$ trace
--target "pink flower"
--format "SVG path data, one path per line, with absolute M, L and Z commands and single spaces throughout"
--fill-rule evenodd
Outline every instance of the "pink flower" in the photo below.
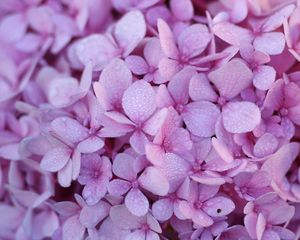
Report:
M 145 189 L 151 192 L 160 196 L 163 196 L 167 194 L 169 189 L 169 183 L 164 175 L 157 169 L 153 167 L 149 167 L 144 170 L 142 174 L 138 178 L 137 174 L 143 170 L 145 166 L 141 159 L 135 158 L 125 153 L 121 153 L 116 156 L 113 162 L 113 173 L 121 179 L 115 179 L 110 182 L 108 186 L 108 190 L 110 194 L 116 196 L 120 196 L 126 194 L 125 199 L 125 205 L 131 213 L 137 216 L 144 216 L 148 212 L 149 206 L 149 201 L 140 189 Z
M 185 219 L 191 219 L 195 225 L 196 224 L 205 227 L 211 226 L 213 223 L 213 217 L 218 217 L 227 215 L 234 210 L 235 206 L 233 202 L 228 198 L 221 196 L 215 196 L 219 189 L 219 187 L 215 186 L 210 186 L 194 183 L 196 182 L 191 182 L 188 194 L 185 198 L 186 200 L 180 201 L 179 208 L 182 214 Z
M 85 185 L 82 194 L 88 205 L 92 205 L 96 204 L 99 200 L 105 196 L 107 190 L 107 186 L 109 181 L 112 176 L 111 169 L 111 164 L 108 158 L 104 157 L 101 158 L 99 155 L 94 153 L 95 154 L 87 154 L 82 156 L 81 161 L 82 162 L 81 167 L 80 173 L 78 178 L 78 182 L 83 185 Z
M 272 193 L 268 193 L 258 198 L 253 202 L 249 202 L 245 207 L 244 212 L 248 215 L 246 215 L 244 220 L 246 229 L 251 237 L 259 240 L 276 239 L 294 239 L 294 233 L 287 229 L 276 225 L 288 222 L 294 214 L 295 210 L 293 206 L 289 206 L 286 202 L 279 198 L 276 194 Z
M 158 234 L 162 232 L 161 228 L 159 224 L 155 218 L 149 213 L 147 215 L 143 216 L 136 216 L 130 213 L 124 205 L 117 205 L 113 207 L 112 207 L 110 211 L 110 216 L 112 220 L 119 228 L 131 230 L 131 232 L 127 234 L 126 235 L 125 239 L 151 239 L 156 240 L 160 239 Z

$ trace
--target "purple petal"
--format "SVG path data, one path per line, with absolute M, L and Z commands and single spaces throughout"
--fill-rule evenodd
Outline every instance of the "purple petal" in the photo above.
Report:
M 230 99 L 238 95 L 243 90 L 251 84 L 253 76 L 252 72 L 244 62 L 240 59 L 233 59 L 216 70 L 209 73 L 208 77 L 213 84 L 217 87 L 221 96 L 227 99 Z
M 122 50 L 123 52 L 123 56 L 128 56 L 136 47 L 139 43 L 144 37 L 146 33 L 146 25 L 145 20 L 143 14 L 139 11 L 135 10 L 127 13 L 118 21 L 114 30 L 114 35 L 119 46 Z
M 155 105 L 155 93 L 151 85 L 143 80 L 139 80 L 131 85 L 124 93 L 122 101 L 122 105 L 126 114 L 136 123 L 142 123 L 152 115 L 155 110 L 156 106 Z
M 136 216 L 145 216 L 149 209 L 149 204 L 148 200 L 142 192 L 138 189 L 133 189 L 129 191 L 125 198 L 125 204 L 129 211 Z
M 204 137 L 210 137 L 215 134 L 215 125 L 218 118 L 220 114 L 220 111 L 217 106 L 212 103 L 204 101 L 200 101 L 202 102 L 194 102 L 187 105 L 184 110 L 182 114 L 183 119 L 189 131 L 193 134 L 197 136 Z
M 250 102 L 231 102 L 227 104 L 224 106 L 222 114 L 223 118 L 223 123 L 226 130 L 231 133 L 243 133 L 252 131 L 259 124 L 261 120 L 261 114 L 259 109 L 254 103 Z
M 66 148 L 61 147 L 57 147 L 50 150 L 45 154 L 41 161 L 41 168 L 44 170 L 52 172 L 56 172 L 60 170 L 66 165 L 70 158 L 71 154 L 70 150 Z

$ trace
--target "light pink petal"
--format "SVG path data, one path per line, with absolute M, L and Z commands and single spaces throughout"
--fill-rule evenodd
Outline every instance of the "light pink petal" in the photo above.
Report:
M 268 231 L 265 231 L 263 236 L 262 239 L 265 240 L 281 240 L 279 236 L 276 232 L 271 230 L 266 230 Z
M 212 87 L 209 82 L 208 79 L 205 74 L 198 74 L 196 75 L 195 75 L 191 78 L 189 86 L 189 96 L 190 96 L 192 100 L 197 101 L 205 100 L 208 101 L 213 102 L 217 100 L 217 95 Z
M 141 57 L 136 55 L 130 55 L 125 59 L 126 63 L 131 71 L 135 74 L 140 75 L 146 74 L 148 71 L 148 65 L 145 60 Z
M 220 114 L 220 111 L 217 106 L 210 102 L 202 101 L 200 102 L 194 102 L 187 105 L 184 110 L 182 114 L 183 119 L 186 125 L 188 130 L 193 134 L 197 136 L 204 137 L 211 137 L 215 132 L 215 125 L 218 118 Z
M 159 110 L 148 119 L 145 123 L 143 127 L 143 131 L 148 134 L 153 136 L 157 134 L 157 133 L 161 128 L 165 122 L 168 115 L 168 109 L 166 108 L 162 108 L 164 109 Z
M 272 224 L 273 225 L 277 225 L 285 223 L 290 221 L 293 217 L 295 213 L 295 207 L 293 206 L 285 205 L 287 206 L 282 206 L 278 207 L 272 211 L 271 212 L 268 217 L 268 222 Z
M 57 147 L 50 150 L 45 154 L 41 161 L 41 168 L 44 170 L 52 172 L 55 172 L 62 169 L 67 163 L 70 158 L 71 154 L 70 150 L 66 148 L 61 147 Z
M 244 223 L 245 227 L 247 230 L 250 236 L 255 239 L 256 237 L 256 228 L 257 218 L 257 214 L 253 213 L 249 213 L 251 214 L 247 214 L 244 218 Z
M 171 96 L 167 88 L 164 84 L 162 84 L 157 88 L 156 95 L 156 104 L 158 108 L 170 107 L 171 106 L 174 104 L 174 101 Z
M 38 32 L 48 34 L 53 32 L 54 28 L 53 20 L 51 18 L 51 10 L 50 8 L 45 6 L 41 6 L 41 7 L 30 8 L 27 13 L 28 20 L 31 28 Z
M 259 213 L 258 216 L 257 220 L 256 231 L 257 239 L 260 240 L 261 240 L 266 227 L 267 222 L 265 218 L 262 213 Z
M 134 180 L 136 177 L 137 172 L 135 172 L 134 167 L 134 159 L 131 155 L 124 153 L 119 153 L 121 154 L 117 154 L 113 162 L 113 173 L 119 177 L 120 177 L 127 180 Z
M 160 238 L 158 234 L 152 231 L 148 231 L 150 232 L 147 232 L 146 236 L 146 240 L 160 240 Z
M 129 191 L 125 198 L 125 204 L 129 211 L 133 214 L 137 216 L 143 216 L 147 213 L 149 208 L 149 204 L 148 200 L 142 192 L 138 189 L 133 189 Z
M 80 152 L 76 149 L 75 149 L 72 154 L 72 180 L 76 180 L 78 177 L 80 172 L 81 164 L 81 152 Z
M 175 60 L 167 58 L 162 58 L 159 62 L 159 74 L 160 74 L 162 78 L 166 79 L 168 81 L 178 72 L 180 71 L 181 67 L 177 61 L 178 60 Z
M 274 14 L 267 18 L 262 27 L 262 31 L 265 32 L 270 32 L 275 30 L 281 26 L 288 17 L 292 14 L 294 9 L 295 9 L 295 5 L 291 4 L 289 5 L 288 5 L 275 12 Z
M 108 185 L 108 190 L 109 194 L 113 195 L 114 196 L 120 196 L 124 194 L 129 190 L 131 186 L 129 182 L 119 179 L 113 179 Z
M 191 77 L 197 73 L 193 70 L 189 68 L 185 68 L 179 72 L 175 75 L 172 78 L 169 84 L 168 85 L 168 89 L 174 100 L 176 104 L 183 104 L 187 103 L 189 96 L 189 84 Z
M 264 106 L 269 109 L 273 111 L 275 110 L 279 110 L 283 104 L 284 98 L 284 92 L 283 90 L 285 85 L 283 79 L 278 79 L 280 80 L 275 81 L 272 86 L 267 93 L 264 103 Z
M 146 235 L 145 231 L 140 230 L 136 230 L 132 232 L 127 235 L 126 236 L 124 240 L 146 240 L 144 239 L 148 240 L 146 239 Z
M 264 91 L 270 89 L 272 85 L 275 80 L 276 76 L 276 72 L 274 68 L 270 66 L 262 65 L 264 66 L 258 66 L 254 71 L 253 81 L 253 85 L 257 88 Z
M 176 152 L 183 152 L 189 150 L 191 150 L 192 146 L 192 143 L 189 132 L 185 129 L 181 128 L 177 128 L 179 129 L 174 130 L 168 139 L 170 149 L 168 149 L 168 150 Z
M 279 144 L 279 142 L 277 138 L 275 137 L 270 133 L 266 133 L 260 137 L 255 144 L 253 150 L 254 155 L 258 157 L 264 157 L 269 155 L 275 152 Z
M 119 112 L 115 111 L 111 111 L 109 112 L 105 112 L 105 116 L 109 117 L 110 119 L 114 121 L 118 124 L 119 124 L 123 125 L 119 127 L 125 126 L 130 127 L 131 127 L 132 131 L 134 127 L 134 123 L 128 119 L 125 115 Z M 104 126 L 106 126 L 106 123 L 104 123 Z M 111 124 L 111 122 L 107 123 L 110 124 Z
M 290 240 L 295 239 L 295 233 L 290 230 L 286 228 L 281 227 L 273 226 L 273 230 L 279 235 L 280 239 L 285 239 Z
M 194 10 L 193 5 L 191 0 L 171 0 L 170 3 L 170 7 L 172 12 L 177 19 L 183 21 L 187 21 L 192 19 L 194 12 Z M 183 10 L 184 8 L 184 12 Z
M 156 195 L 162 196 L 167 195 L 167 194 L 169 190 L 169 183 L 167 179 L 163 174 L 161 171 L 154 167 L 147 167 L 141 175 L 138 180 L 141 186 L 142 187 Z
M 293 107 L 289 108 L 289 117 L 295 124 L 300 125 L 300 104 L 297 105 Z M 295 96 L 294 94 L 293 96 Z
M 239 47 L 245 44 L 249 44 L 252 42 L 253 38 L 251 31 L 250 31 L 246 29 L 230 23 L 228 22 L 220 22 L 213 26 L 213 30 L 214 34 L 224 41 L 232 45 L 238 46 Z
M 13 15 L 8 15 L 4 18 L 2 20 L 0 24 L 0 35 L 2 40 L 9 42 L 14 42 L 21 39 L 24 36 L 27 29 L 27 23 L 25 15 L 19 14 L 11 14 Z
M 211 226 L 213 223 L 213 219 L 209 216 L 204 211 L 200 209 L 196 210 L 193 214 L 192 219 L 194 223 L 200 226 L 207 227 Z
M 150 229 L 158 233 L 162 233 L 162 231 L 161 227 L 159 223 L 151 214 L 147 214 L 146 218 L 147 220 L 147 224 L 149 225 Z
M 226 130 L 231 133 L 243 133 L 252 131 L 259 124 L 261 120 L 261 114 L 259 109 L 254 103 L 250 102 L 244 102 L 231 102 L 225 105 L 223 108 L 222 117 L 223 115 L 223 123 Z
M 88 130 L 84 127 L 77 121 L 71 118 L 67 117 L 60 117 L 58 118 L 57 118 L 51 122 L 51 127 L 54 132 L 62 139 L 64 139 L 72 143 L 78 142 L 88 137 Z
M 140 154 L 144 154 L 145 152 L 145 147 L 149 142 L 149 141 L 147 137 L 144 133 L 139 131 L 135 131 L 132 135 L 129 140 L 129 142 L 131 146 L 136 152 Z
M 102 139 L 97 136 L 92 136 L 88 138 L 79 143 L 77 146 L 78 151 L 80 151 L 82 153 L 91 153 L 95 152 L 99 150 L 104 146 L 104 141 L 103 143 Z
M 97 203 L 98 201 L 104 197 L 107 191 L 107 189 L 106 187 L 108 183 L 108 179 L 106 178 L 95 181 L 97 180 L 94 180 L 90 181 L 84 188 L 82 192 L 82 195 L 86 201 L 88 205 L 93 205 Z
M 155 110 L 156 107 L 155 102 L 155 93 L 151 85 L 143 80 L 139 80 L 132 84 L 124 93 L 122 101 L 122 105 L 125 112 L 130 118 L 132 120 L 136 123 L 142 123 L 150 117 Z
M 49 83 L 49 86 L 46 91 L 47 96 L 50 103 L 56 107 L 60 107 L 59 108 L 68 106 L 74 103 L 74 96 L 79 93 L 80 89 L 79 90 L 79 85 L 77 80 L 71 77 L 65 77 L 59 76 L 55 78 Z
M 226 145 L 222 142 L 216 138 L 212 138 L 212 144 L 214 148 L 219 155 L 225 162 L 230 163 L 235 160 L 234 159 L 232 153 Z
M 205 25 L 199 24 L 193 24 L 187 28 L 182 32 L 181 33 L 178 38 L 178 44 L 180 52 L 181 55 L 190 58 L 197 56 L 203 52 L 206 48 L 211 39 L 211 35 L 208 30 L 208 29 Z
M 183 159 L 175 154 L 171 153 L 166 153 L 163 160 L 162 165 L 158 167 L 162 170 L 162 171 L 169 181 L 170 185 L 170 192 L 172 192 L 178 188 L 179 186 L 183 181 L 187 175 L 189 168 L 189 164 Z
M 263 171 L 258 171 L 254 173 L 249 182 L 249 178 L 247 178 L 245 179 L 247 184 L 247 186 L 255 188 L 264 187 L 269 186 L 271 181 L 270 175 L 267 172 Z
M 41 46 L 42 40 L 42 39 L 39 35 L 30 33 L 28 33 L 20 40 L 16 43 L 16 48 L 19 50 L 27 53 L 27 52 L 31 53 L 30 52 L 38 51 L 36 50 Z
M 264 33 L 259 36 L 256 37 L 253 43 L 254 48 L 257 50 L 270 55 L 277 55 L 283 52 L 285 45 L 285 38 L 283 33 L 279 32 L 273 32 L 269 33 Z
M 91 206 L 84 206 L 81 211 L 80 213 L 79 220 L 81 223 L 81 224 L 87 228 L 93 228 L 102 220 L 108 215 L 110 206 L 108 203 L 101 201 L 95 205 Z
M 19 151 L 19 143 L 13 143 L 5 145 L 4 145 L 0 147 L 0 156 L 5 159 L 16 160 L 20 160 L 21 158 Z
M 114 35 L 119 46 L 123 51 L 123 56 L 128 56 L 136 47 L 139 43 L 144 37 L 146 33 L 146 25 L 145 20 L 143 14 L 139 11 L 136 10 L 129 12 L 122 17 L 117 23 L 114 30 Z
M 105 104 L 107 101 L 110 107 L 105 109 L 108 110 L 115 109 L 121 107 L 121 103 L 123 94 L 126 89 L 131 85 L 132 81 L 132 75 L 129 69 L 124 61 L 120 59 L 115 59 L 110 62 L 103 70 L 101 74 L 99 80 L 99 84 L 104 87 L 105 93 L 102 89 L 103 94 L 99 94 L 99 98 L 97 95 L 97 92 L 95 91 L 100 102 L 101 104 L 103 99 Z
M 148 143 L 145 147 L 145 154 L 148 160 L 154 165 L 161 165 L 162 161 L 162 159 L 165 153 L 164 149 L 160 146 L 154 144 Z
M 141 223 L 142 223 L 146 220 L 142 217 L 139 217 L 134 215 L 131 213 L 130 212 L 125 205 L 115 205 L 117 206 L 113 206 L 110 210 L 110 217 L 113 223 L 118 227 L 122 229 L 135 229 L 139 227 Z
M 72 179 L 73 170 L 72 169 L 73 166 L 72 161 L 68 161 L 66 165 L 60 170 L 58 172 L 57 176 L 59 184 L 63 187 L 69 187 L 71 185 Z
M 225 99 L 230 99 L 238 95 L 243 90 L 248 87 L 252 83 L 252 79 L 253 75 L 252 72 L 244 62 L 243 60 L 235 58 L 229 62 L 224 64 L 223 66 L 209 73 L 208 77 L 213 84 L 217 87 L 221 96 L 227 98 Z
M 173 214 L 173 204 L 170 199 L 165 198 L 157 201 L 152 205 L 152 211 L 153 215 L 157 220 L 161 221 L 165 221 L 169 219 L 170 219 Z
M 80 223 L 77 215 L 75 215 L 66 220 L 62 227 L 62 236 L 64 240 L 78 239 L 76 240 L 78 240 L 83 238 L 85 230 L 85 227 Z
M 185 218 L 185 219 L 189 219 L 192 218 L 193 214 L 194 214 L 194 210 L 191 206 L 187 201 L 180 201 L 179 205 L 179 209 L 181 213 Z
M 159 60 L 161 59 L 162 55 L 162 50 L 161 48 L 159 39 L 155 38 L 151 38 L 146 44 L 144 50 L 144 56 L 148 64 L 153 67 L 158 67 Z
M 267 171 L 275 182 L 281 182 L 283 177 L 285 176 L 299 152 L 299 147 L 298 143 L 290 143 L 283 145 L 278 151 L 267 159 L 263 165 L 261 169 Z
M 159 36 L 159 38 L 162 50 L 166 56 L 170 58 L 177 59 L 178 55 L 179 55 L 175 40 L 174 36 L 170 28 L 167 23 L 163 20 L 162 19 L 158 19 L 157 24 Z
M 69 217 L 75 215 L 80 209 L 80 207 L 76 204 L 73 202 L 67 201 L 63 201 L 61 202 L 57 202 L 52 205 L 53 209 L 57 212 L 62 216 Z
M 90 61 L 92 61 L 94 68 L 94 70 L 101 70 L 109 61 L 110 60 L 114 58 L 115 52 L 116 50 L 114 45 L 113 44 L 110 39 L 103 35 L 98 34 L 94 34 L 89 36 L 82 39 L 77 43 L 76 44 L 75 48 L 76 54 L 78 58 L 83 65 L 87 65 Z

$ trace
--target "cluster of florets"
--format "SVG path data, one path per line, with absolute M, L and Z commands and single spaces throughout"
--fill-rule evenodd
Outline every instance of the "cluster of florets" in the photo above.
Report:
M 50 238 L 56 240 L 161 240 L 293 240 L 300 238 L 300 164 L 299 160 L 300 110 L 300 0 L 169 0 L 0 0 L 0 239 L 35 240 Z

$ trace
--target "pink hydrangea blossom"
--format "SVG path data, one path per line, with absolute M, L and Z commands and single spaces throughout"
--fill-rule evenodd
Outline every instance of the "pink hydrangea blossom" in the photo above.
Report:
M 300 238 L 300 175 L 299 152 L 300 126 L 300 0 L 117 0 L 0 0 L 0 240 L 35 240 L 50 239 L 59 240 L 172 240 L 295 240 Z

